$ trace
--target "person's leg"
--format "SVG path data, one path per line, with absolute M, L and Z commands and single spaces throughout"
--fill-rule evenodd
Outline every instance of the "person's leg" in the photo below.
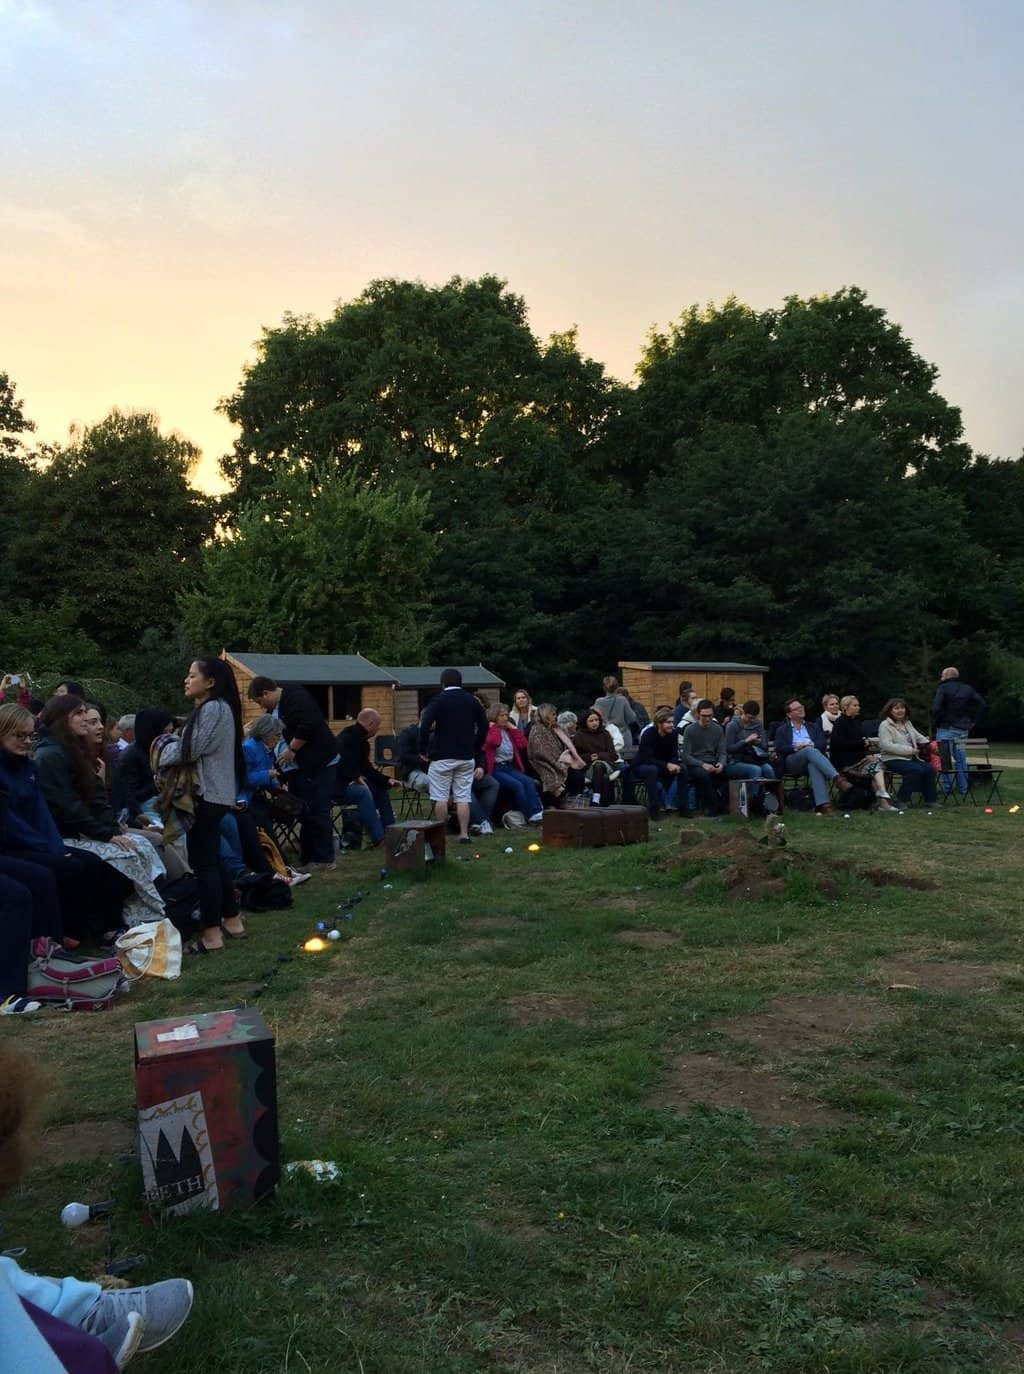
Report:
M 472 801 L 470 807 L 470 826 L 489 826 L 500 788 L 500 784 L 495 777 L 484 772 L 480 779 L 474 781 L 472 787 Z
M 632 793 L 632 799 L 635 804 L 635 785 L 638 783 L 643 785 L 647 793 L 649 815 L 653 818 L 657 818 L 665 805 L 665 801 L 659 779 L 659 770 L 657 764 L 632 764 L 631 773 L 634 789 Z
M 714 807 L 713 777 L 698 764 L 686 766 L 685 775 L 687 780 L 696 790 L 698 809 L 710 812 Z
M 0 1003 L 11 997 L 23 997 L 25 993 L 33 920 L 33 900 L 29 887 L 0 872 Z
M 234 813 L 228 812 L 220 820 L 218 843 L 218 853 L 222 863 L 233 877 L 245 872 L 246 866 Z
M 263 875 L 273 875 L 273 869 L 260 842 L 256 822 L 249 810 L 231 812 L 236 828 L 242 854 L 246 864 L 251 871 Z
M 791 776 L 808 776 L 811 784 L 813 798 L 816 806 L 822 806 L 830 802 L 829 785 L 830 778 L 835 775 L 835 770 L 829 764 L 830 773 L 821 767 L 819 761 L 828 763 L 817 750 L 809 749 L 795 752 L 787 757 L 785 763 L 785 772 Z
M 229 808 L 200 799 L 196 802 L 195 821 L 187 835 L 189 860 L 198 885 L 199 895 L 200 923 L 204 933 L 204 943 L 211 947 L 220 947 L 219 928 L 223 920 L 237 918 L 237 912 L 229 882 L 221 868 L 219 851 L 220 823 Z
M 366 785 L 355 783 L 348 785 L 343 794 L 343 802 L 355 806 L 362 826 L 369 836 L 371 844 L 376 845 L 383 839 L 384 829 L 370 790 Z
M 390 790 L 387 786 L 379 787 L 372 785 L 370 789 L 375 807 L 381 823 L 385 830 L 396 823 L 390 797 Z
M 48 938 L 60 943 L 63 935 L 63 925 L 60 906 L 58 883 L 51 869 L 14 856 L 1 856 L 0 861 L 0 874 L 28 889 L 32 904 L 32 920 L 31 939 Z
M 334 833 L 330 818 L 335 785 L 336 765 L 330 765 L 308 774 L 296 772 L 289 774 L 289 788 L 306 804 L 306 811 L 300 822 L 300 857 L 303 864 L 318 863 L 334 864 L 335 859 Z
M 459 839 L 468 841 L 474 765 L 473 760 L 461 760 L 452 773 L 452 794 L 455 802 L 459 828 Z
M 968 764 L 963 742 L 968 738 L 967 731 L 954 731 L 953 736 L 955 761 L 958 791 L 964 796 L 968 790 Z

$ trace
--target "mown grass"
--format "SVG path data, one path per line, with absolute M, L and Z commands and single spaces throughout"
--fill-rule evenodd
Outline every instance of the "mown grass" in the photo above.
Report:
M 1001 808 L 833 821 L 788 817 L 791 848 L 830 870 L 835 860 L 933 878 L 936 890 L 877 889 L 846 875 L 831 899 L 796 875 L 782 898 L 729 902 L 714 863 L 671 866 L 679 822 L 664 821 L 649 845 L 623 850 L 525 852 L 530 836 L 484 840 L 421 884 L 398 878 L 385 890 L 371 856 L 353 857 L 299 891 L 293 913 L 252 917 L 252 938 L 219 958 L 191 962 L 179 983 L 137 988 L 120 1008 L 100 1016 L 49 1016 L 2 1032 L 36 1056 L 51 1084 L 49 1130 L 79 1120 L 132 1121 L 132 1022 L 238 1004 L 277 969 L 258 1002 L 276 1032 L 283 1158 L 333 1158 L 342 1168 L 337 1186 L 292 1179 L 266 1207 L 143 1225 L 137 1168 L 109 1157 L 36 1166 L 2 1207 L 5 1244 L 28 1244 L 31 1268 L 87 1275 L 107 1258 L 107 1228 L 63 1231 L 57 1212 L 71 1198 L 119 1197 L 108 1241 L 113 1254 L 147 1253 L 137 1282 L 182 1272 L 197 1283 L 197 1311 L 180 1338 L 142 1363 L 155 1374 L 431 1371 L 763 1371 L 848 1373 L 1020 1369 L 1024 1253 L 1020 887 L 1023 818 Z M 828 1125 L 766 1128 L 739 1109 L 677 1112 L 650 1102 L 666 1068 L 677 1053 L 714 1053 L 722 1063 L 775 1072 L 829 1112 Z M 745 1038 L 742 1020 L 782 999 L 838 994 L 879 1004 L 878 1024 L 798 1049 Z M 349 940 L 278 966 L 274 961 L 360 888 Z M 918 972 L 932 961 L 980 966 L 976 986 L 944 991 L 898 976 L 901 960 Z M 616 940 L 623 930 L 669 931 L 676 939 L 650 948 Z M 1005 774 L 1007 801 L 1024 794 L 1024 774 Z

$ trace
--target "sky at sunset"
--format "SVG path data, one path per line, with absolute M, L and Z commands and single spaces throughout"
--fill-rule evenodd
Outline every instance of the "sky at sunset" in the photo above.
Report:
M 210 485 L 233 429 L 213 408 L 236 384 L 261 330 L 289 311 L 323 316 L 377 277 L 415 277 L 431 283 L 494 272 L 526 299 L 538 335 L 578 325 L 581 349 L 629 380 L 651 324 L 666 325 L 690 304 L 733 295 L 759 308 L 857 283 L 900 324 L 924 357 L 940 368 L 939 390 L 963 411 L 967 439 L 981 452 L 1017 458 L 1024 448 L 1024 182 L 1022 178 L 1024 4 L 1006 1 L 668 0 L 521 0 L 380 0 L 377 4 L 299 0 L 0 0 L 0 107 L 6 168 L 0 207 L 0 360 L 44 441 L 64 439 L 71 423 L 96 423 L 114 406 L 150 410 L 205 451 L 199 481 Z

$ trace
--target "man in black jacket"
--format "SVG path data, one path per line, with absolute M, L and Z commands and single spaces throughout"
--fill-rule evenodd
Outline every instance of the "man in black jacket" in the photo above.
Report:
M 686 783 L 678 757 L 675 727 L 671 708 L 661 707 L 654 714 L 651 728 L 641 733 L 639 745 L 631 768 L 625 795 L 631 802 L 634 797 L 634 789 L 637 782 L 643 783 L 647 792 L 649 813 L 652 818 L 657 818 L 666 804 L 666 795 L 674 782 L 677 787 L 677 808 L 683 813 L 686 805 Z
M 290 763 L 296 766 L 284 773 L 291 792 L 305 803 L 306 809 L 300 824 L 300 851 L 302 864 L 333 867 L 336 861 L 331 813 L 338 753 L 335 740 L 317 703 L 305 688 L 295 685 L 280 686 L 268 676 L 255 676 L 249 686 L 247 695 L 265 711 L 280 718 L 286 748 L 278 756 L 278 766 L 285 770 Z
M 455 800 L 461 843 L 469 843 L 470 806 L 477 757 L 481 752 L 488 728 L 486 715 L 480 700 L 462 688 L 462 677 L 458 669 L 446 667 L 441 676 L 441 691 L 425 708 L 420 720 L 420 754 L 428 763 L 429 794 L 434 803 L 435 820 L 447 821 L 449 797 Z
M 968 790 L 968 768 L 963 743 L 969 736 L 977 718 L 986 706 L 984 700 L 974 688 L 961 680 L 957 667 L 948 667 L 942 670 L 932 709 L 932 720 L 936 740 L 939 745 L 942 770 L 941 781 L 943 791 L 947 794 L 952 790 L 954 767 L 958 791 L 963 795 Z
M 360 711 L 354 724 L 339 732 L 337 739 L 339 761 L 338 766 L 337 795 L 340 802 L 356 806 L 360 820 L 373 846 L 380 844 L 386 828 L 394 823 L 395 819 L 388 794 L 390 787 L 401 787 L 400 781 L 390 778 L 375 767 L 370 759 L 370 742 L 380 730 L 381 718 L 377 711 L 369 708 Z

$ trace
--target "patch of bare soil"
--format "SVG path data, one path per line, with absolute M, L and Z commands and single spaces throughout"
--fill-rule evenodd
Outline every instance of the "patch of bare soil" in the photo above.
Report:
M 491 951 L 499 947 L 503 942 L 490 938 L 478 938 L 463 942 L 459 952 L 463 955 Z
M 604 909 L 613 910 L 619 910 L 633 912 L 639 909 L 641 905 L 640 899 L 628 896 L 620 896 L 608 900 L 600 904 Z
M 871 999 L 838 994 L 822 996 L 802 996 L 779 999 L 761 1012 L 716 1023 L 716 1027 L 731 1038 L 748 1042 L 774 1054 L 812 1051 L 820 1047 L 840 1042 L 872 1029 L 892 1014 L 890 1008 Z
M 301 1005 L 290 1010 L 288 1017 L 280 1020 L 277 1031 L 279 1042 L 289 1038 L 300 1041 L 312 1036 L 323 1036 L 325 1026 L 332 1026 L 348 1012 L 363 1007 L 375 999 L 383 989 L 394 986 L 396 980 L 349 972 L 344 973 L 325 970 L 322 977 L 311 984 L 307 996 Z
M 862 875 L 873 887 L 894 886 L 921 891 L 929 891 L 936 890 L 938 885 L 934 880 L 917 875 L 903 874 L 883 869 L 862 870 Z
M 668 946 L 676 942 L 679 938 L 677 933 L 661 930 L 628 929 L 616 932 L 613 938 L 617 941 L 625 944 L 647 948 L 660 948 Z
M 500 930 L 507 931 L 513 929 L 516 923 L 515 918 L 498 916 L 478 916 L 465 919 L 461 923 L 464 928 L 475 930 Z
M 944 992 L 966 992 L 995 987 L 1003 979 L 1017 974 L 1018 970 L 1011 966 L 894 957 L 874 966 L 871 972 L 872 979 L 882 983 L 891 990 L 918 990 Z
M 136 1149 L 137 1129 L 134 1123 L 120 1120 L 98 1120 L 77 1122 L 47 1130 L 37 1144 L 35 1156 L 39 1163 L 52 1166 L 80 1162 L 102 1157 L 107 1159 Z
M 685 1115 L 694 1106 L 747 1111 L 755 1124 L 772 1127 L 789 1126 L 828 1126 L 844 1120 L 842 1114 L 811 1098 L 797 1092 L 792 1082 L 782 1076 L 734 1064 L 714 1054 L 682 1054 L 675 1059 L 647 1100 L 647 1106 L 671 1109 Z
M 569 996 L 538 994 L 522 994 L 505 1000 L 504 1007 L 506 1016 L 515 1025 L 535 1025 L 551 1020 L 563 1020 L 583 1025 L 589 1020 L 587 1009 L 579 1000 Z

